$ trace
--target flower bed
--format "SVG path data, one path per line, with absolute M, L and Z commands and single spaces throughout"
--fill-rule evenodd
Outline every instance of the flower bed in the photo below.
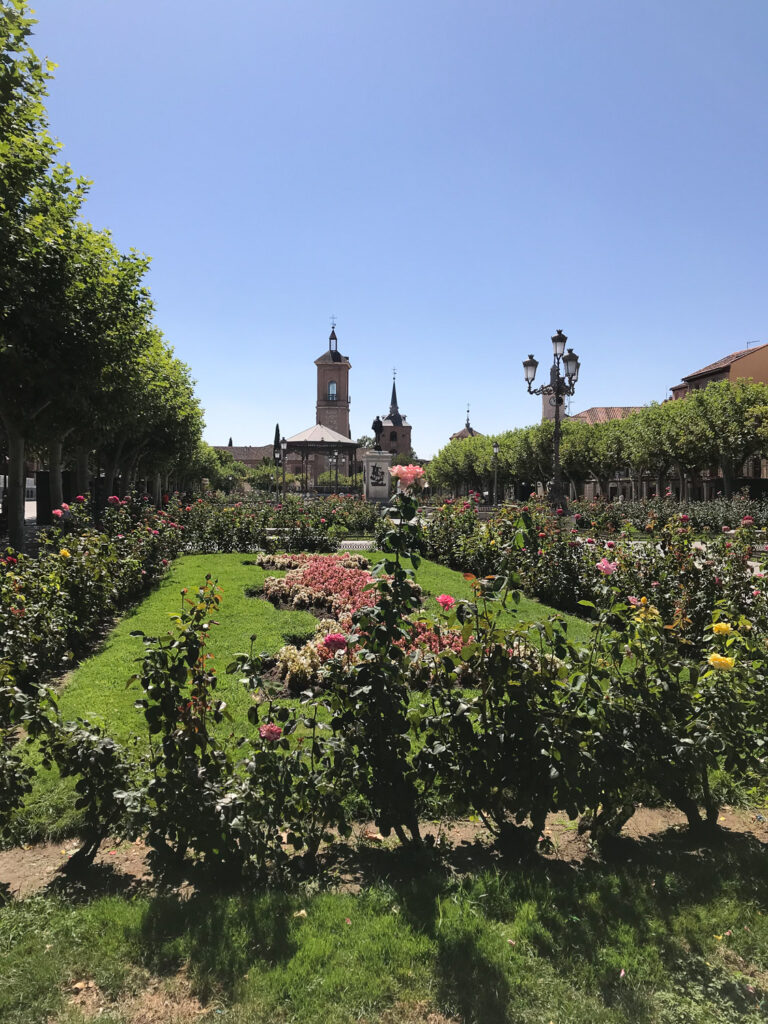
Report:
M 185 550 L 192 552 L 220 552 L 269 550 L 330 552 L 335 550 L 339 541 L 348 536 L 370 536 L 374 534 L 378 518 L 377 507 L 358 497 L 335 495 L 312 501 L 290 496 L 281 502 L 274 503 L 256 499 L 228 500 L 207 495 L 179 508 L 179 520 L 185 527 Z
M 84 652 L 98 627 L 121 609 L 142 596 L 163 575 L 182 545 L 182 530 L 170 515 L 143 504 L 135 507 L 131 502 L 115 498 L 109 508 L 102 531 L 87 525 L 89 518 L 86 498 L 57 509 L 56 525 L 41 534 L 40 552 L 34 557 L 8 551 L 0 557 L 0 663 L 4 663 L 21 684 L 67 668 L 74 658 Z

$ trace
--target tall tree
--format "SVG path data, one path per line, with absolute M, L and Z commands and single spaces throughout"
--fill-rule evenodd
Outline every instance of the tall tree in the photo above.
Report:
M 86 194 L 86 181 L 74 178 L 69 167 L 54 165 L 57 146 L 48 133 L 43 101 L 52 65 L 39 59 L 28 44 L 33 24 L 21 0 L 0 0 L 0 421 L 6 433 L 9 459 L 8 509 L 10 542 L 17 548 L 23 547 L 25 445 L 34 434 L 41 416 L 52 404 L 50 384 L 64 368 L 56 343 L 71 266 L 68 257 L 74 222 Z

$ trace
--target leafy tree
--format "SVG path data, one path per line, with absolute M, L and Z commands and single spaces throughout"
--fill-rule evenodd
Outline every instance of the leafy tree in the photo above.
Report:
M 723 475 L 725 497 L 730 498 L 733 494 L 736 478 L 742 474 L 742 467 L 747 460 L 768 451 L 768 385 L 749 379 L 739 379 L 712 383 L 703 391 L 696 393 L 698 420 L 707 427 L 711 438 L 711 450 L 715 456 Z M 689 396 L 686 402 L 695 396 Z

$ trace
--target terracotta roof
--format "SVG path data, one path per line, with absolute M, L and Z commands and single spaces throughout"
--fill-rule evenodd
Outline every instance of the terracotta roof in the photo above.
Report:
M 273 445 L 253 446 L 231 446 L 213 445 L 212 447 L 216 450 L 230 453 L 236 461 L 246 463 L 260 463 L 265 459 L 272 461 L 273 455 Z
M 343 355 L 336 350 L 328 350 L 315 361 L 316 364 L 332 362 L 338 363 L 343 362 L 349 362 L 348 357 Z
M 632 407 L 592 407 L 579 413 L 569 417 L 570 420 L 577 420 L 592 425 L 602 424 L 613 420 L 622 419 L 641 409 L 642 407 L 630 406 Z
M 468 424 L 463 428 L 450 436 L 450 440 L 459 439 L 464 439 L 469 437 L 482 436 L 486 436 L 476 430 Z
M 758 351 L 763 348 L 768 347 L 768 342 L 766 344 L 746 349 L 736 351 L 682 378 L 684 382 L 700 376 L 708 375 L 717 371 L 729 368 L 731 364 L 751 353 Z
M 322 424 L 315 424 L 315 425 L 287 439 L 288 444 L 313 443 L 324 443 L 343 444 L 347 446 L 355 444 L 350 438 L 343 435 Z

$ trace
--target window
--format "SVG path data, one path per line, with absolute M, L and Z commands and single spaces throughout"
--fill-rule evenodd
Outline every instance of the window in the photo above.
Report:
M 328 400 L 333 401 L 337 400 L 337 385 L 336 381 L 330 381 L 328 385 Z
M 390 432 L 390 442 L 392 443 L 396 443 L 397 441 L 397 432 L 393 430 L 393 431 Z

